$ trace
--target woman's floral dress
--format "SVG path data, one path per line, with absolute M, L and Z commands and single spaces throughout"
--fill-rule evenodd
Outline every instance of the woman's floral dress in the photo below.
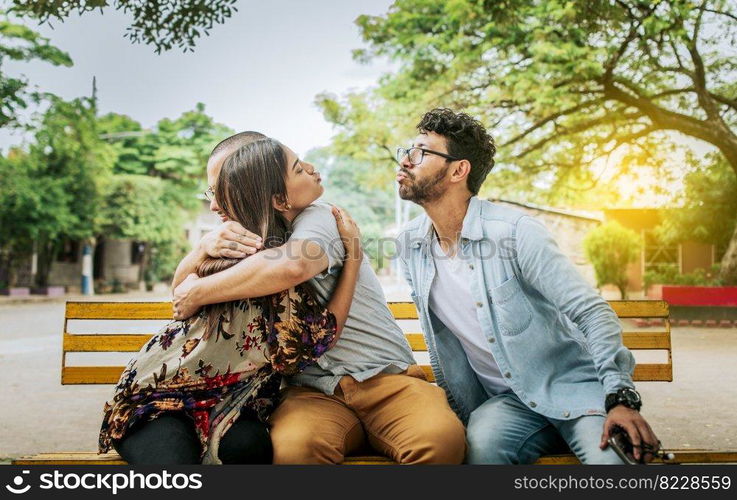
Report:
M 99 437 L 99 453 L 110 451 L 113 440 L 120 440 L 129 428 L 138 422 L 152 420 L 164 412 L 183 411 L 192 417 L 203 448 L 203 463 L 219 463 L 218 450 L 220 439 L 240 415 L 242 408 L 254 413 L 262 422 L 267 420 L 277 398 L 282 375 L 297 374 L 326 351 L 336 332 L 336 320 L 332 313 L 318 303 L 304 284 L 271 296 L 234 302 L 232 318 L 220 315 L 216 331 L 205 339 L 207 313 L 203 312 L 187 320 L 171 322 L 156 334 L 127 365 L 116 387 L 112 399 L 105 404 L 103 421 Z

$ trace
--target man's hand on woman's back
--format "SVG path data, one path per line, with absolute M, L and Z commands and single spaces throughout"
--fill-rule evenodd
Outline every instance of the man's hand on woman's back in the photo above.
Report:
M 248 255 L 255 253 L 263 247 L 261 237 L 249 231 L 236 221 L 227 221 L 216 229 L 204 235 L 199 243 L 201 250 L 211 257 L 216 258 L 244 258 Z

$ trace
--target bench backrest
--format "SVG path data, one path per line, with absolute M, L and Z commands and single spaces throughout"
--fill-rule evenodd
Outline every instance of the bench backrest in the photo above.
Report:
M 67 302 L 64 326 L 61 384 L 112 384 L 117 382 L 124 367 L 76 363 L 71 366 L 67 366 L 67 355 L 75 353 L 113 353 L 136 352 L 150 339 L 154 332 L 144 333 L 120 333 L 120 320 L 170 320 L 172 313 L 171 302 Z M 623 343 L 631 350 L 667 351 L 667 361 L 656 363 L 637 363 L 634 374 L 634 381 L 672 381 L 671 337 L 668 304 L 663 301 L 609 301 L 619 318 L 654 318 L 664 320 L 657 331 L 623 331 Z M 428 351 L 422 334 L 405 327 L 405 323 L 412 321 L 416 326 L 417 312 L 413 302 L 389 302 L 389 306 L 395 318 L 403 327 L 408 341 L 414 352 Z M 70 321 L 90 321 L 107 326 L 92 333 L 70 333 Z M 433 381 L 433 375 L 429 365 L 421 364 L 429 379 Z

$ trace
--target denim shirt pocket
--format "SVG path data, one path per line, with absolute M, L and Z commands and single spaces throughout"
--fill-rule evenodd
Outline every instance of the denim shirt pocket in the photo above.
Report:
M 512 276 L 502 284 L 489 290 L 493 308 L 497 315 L 499 322 L 499 326 L 503 335 L 512 336 L 522 333 L 530 326 L 533 318 L 531 306 L 516 277 Z

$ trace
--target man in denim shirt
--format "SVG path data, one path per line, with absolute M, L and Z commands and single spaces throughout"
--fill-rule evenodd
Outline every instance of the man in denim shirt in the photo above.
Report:
M 400 196 L 421 205 L 426 213 L 410 222 L 400 236 L 400 259 L 418 310 L 437 384 L 445 390 L 452 408 L 467 425 L 468 463 L 532 463 L 542 455 L 566 451 L 568 446 L 583 463 L 623 463 L 607 445 L 608 437 L 617 426 L 625 430 L 635 446 L 634 458 L 653 459 L 641 446 L 657 446 L 657 438 L 639 411 L 640 402 L 631 377 L 635 360 L 622 344 L 620 323 L 609 305 L 584 281 L 541 223 L 522 212 L 485 201 L 475 196 L 494 163 L 495 144 L 482 125 L 468 115 L 439 108 L 426 113 L 417 127 L 419 132 L 411 149 L 398 149 L 400 169 L 397 175 Z

